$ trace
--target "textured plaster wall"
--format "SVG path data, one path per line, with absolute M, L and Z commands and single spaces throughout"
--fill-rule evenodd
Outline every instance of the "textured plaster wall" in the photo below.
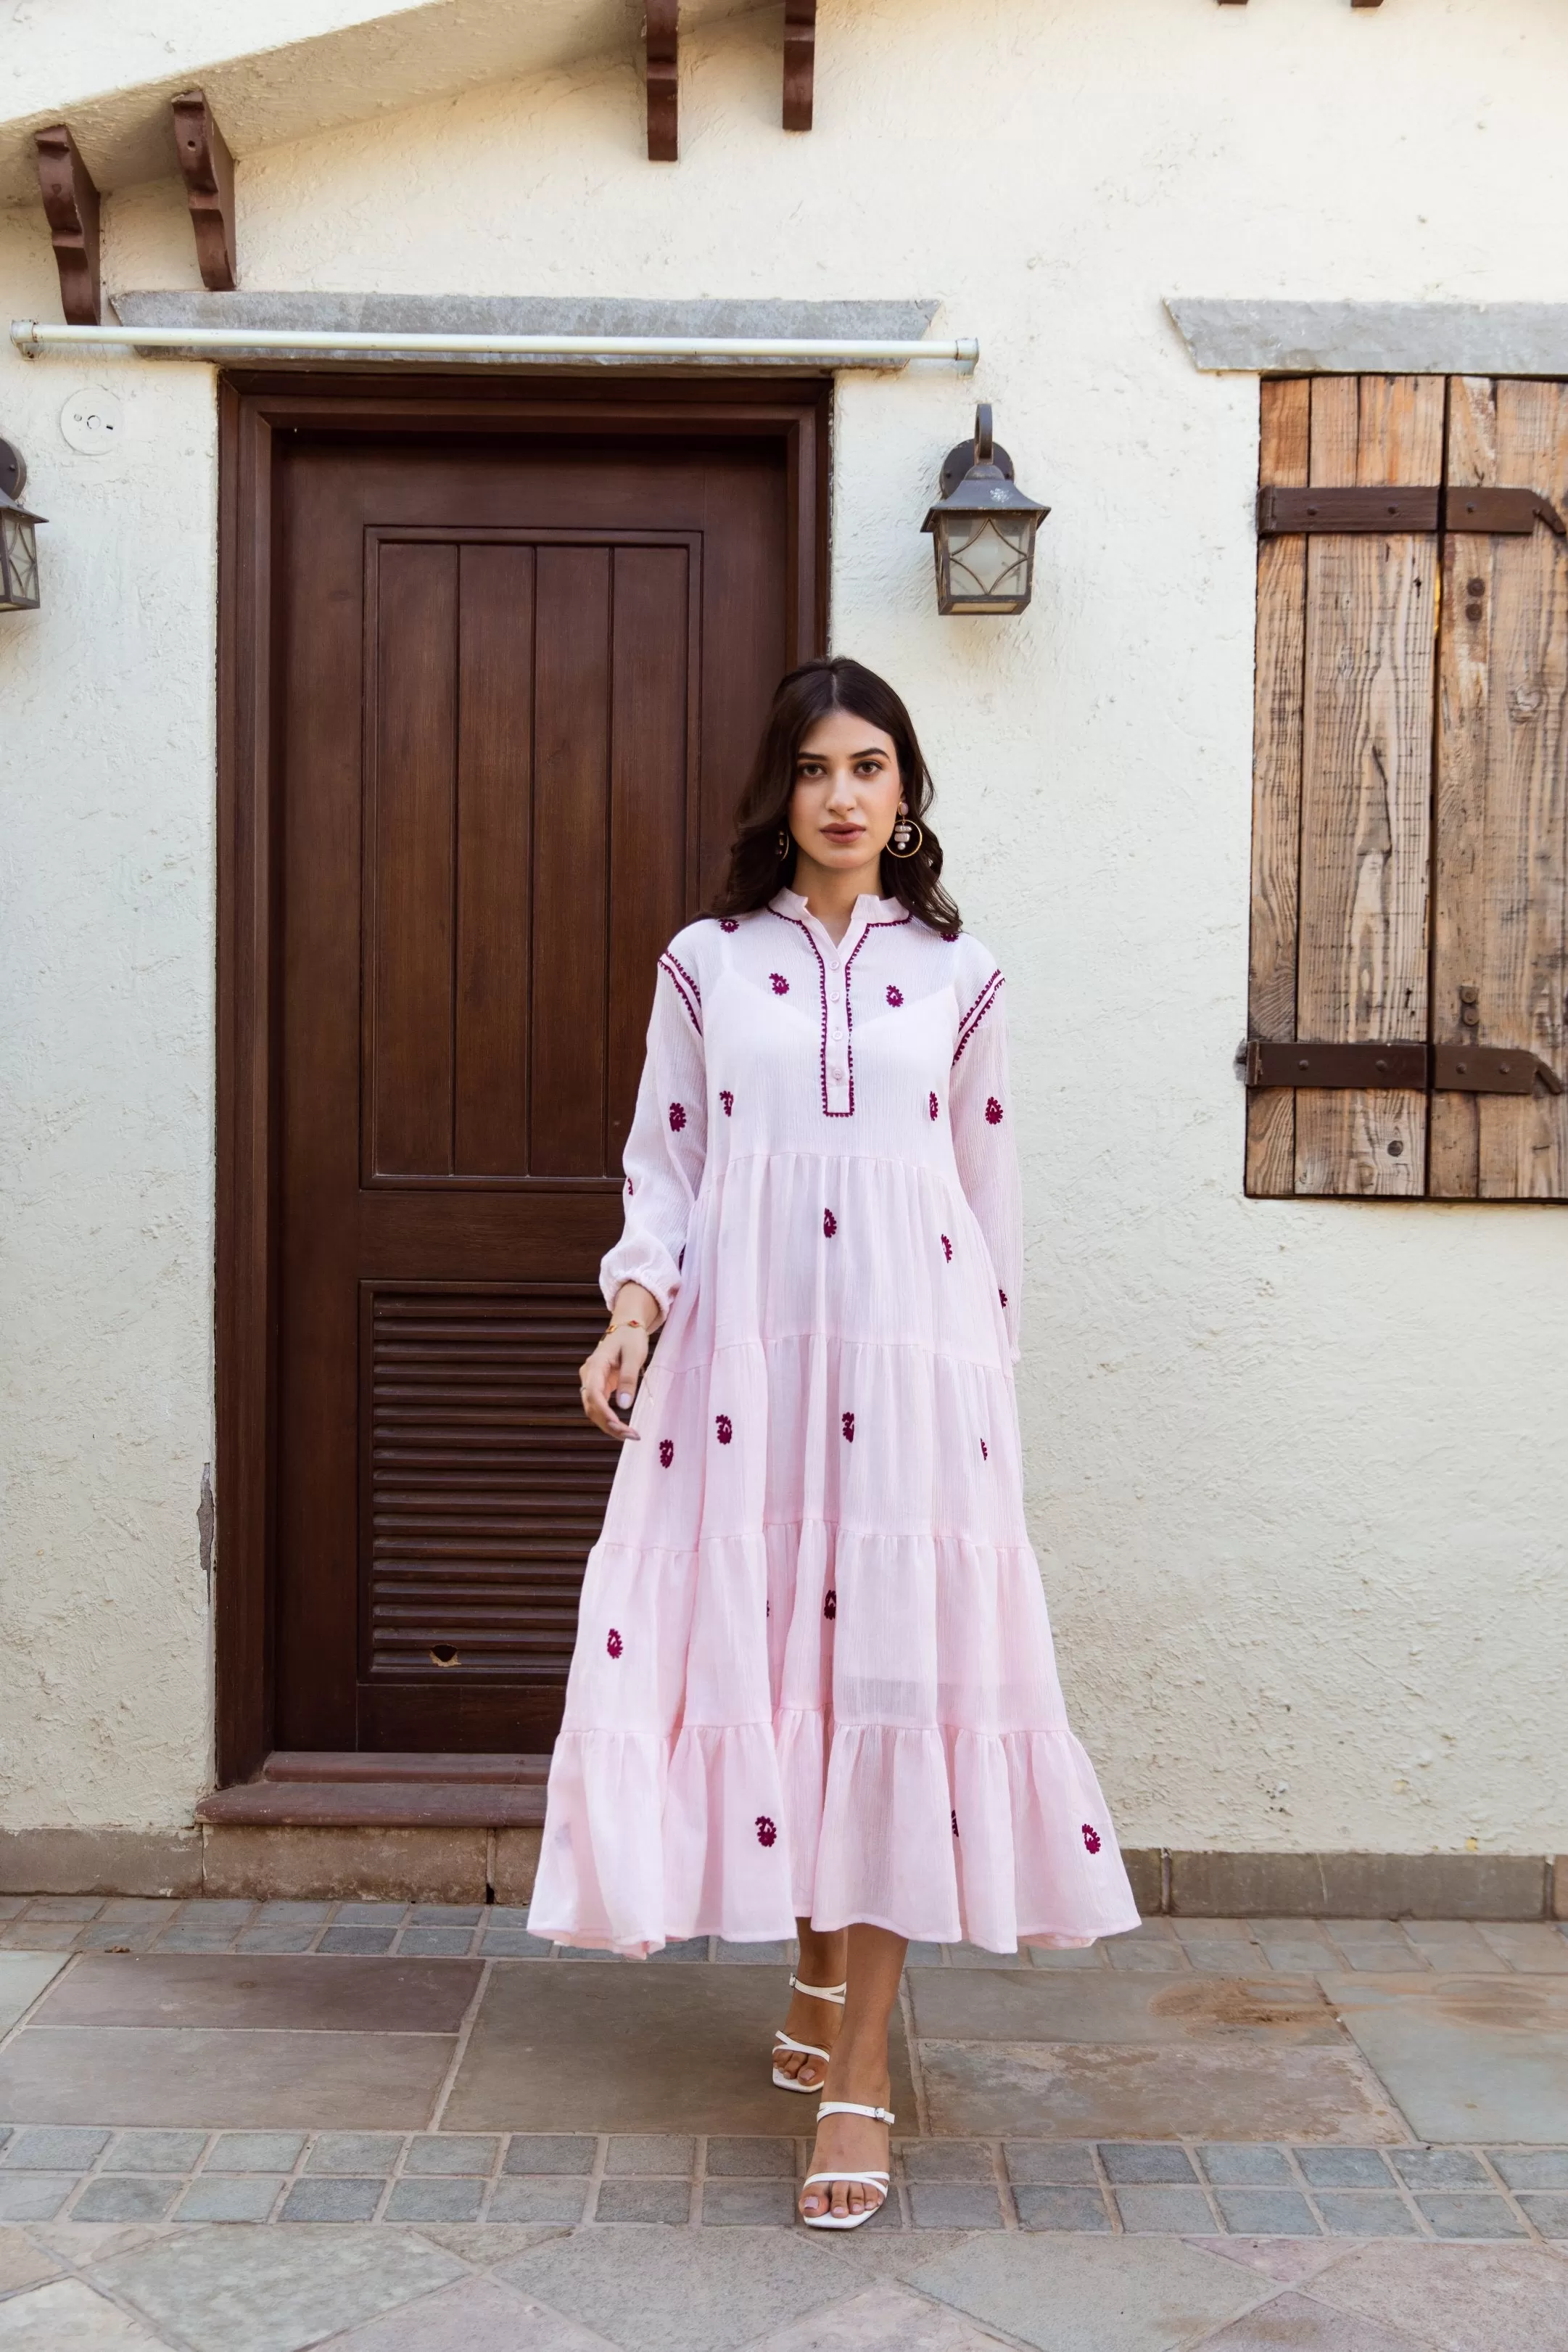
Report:
M 101 458 L 68 449 L 57 425 L 64 397 L 91 375 L 27 366 L 5 345 L 0 366 L 0 431 L 27 455 L 27 499 L 44 516 L 45 609 L 0 618 L 0 1827 L 110 1822 L 164 1828 L 184 1821 L 210 1768 L 210 1618 L 195 1519 L 204 1464 L 212 1459 L 214 462 L 211 374 L 110 368 L 125 416 L 123 446 Z M 52 257 L 38 218 L 0 213 L 0 282 L 9 309 L 58 316 Z
M 1568 23 L 1558 0 L 1258 0 L 1246 10 L 1162 0 L 822 0 L 817 130 L 781 134 L 773 14 L 685 43 L 681 165 L 644 163 L 636 75 L 605 65 L 486 90 L 254 156 L 240 166 L 240 242 L 246 287 L 549 294 L 942 296 L 938 330 L 981 337 L 981 373 L 842 380 L 835 438 L 833 636 L 905 687 L 938 780 L 937 818 L 964 911 L 1009 971 L 1030 1237 L 1020 1390 L 1032 1514 L 1074 1711 L 1130 1843 L 1537 1852 L 1565 1843 L 1556 1698 L 1567 1622 L 1568 1449 L 1561 1440 L 1568 1318 L 1568 1218 L 1563 1211 L 1245 1202 L 1233 1050 L 1245 1021 L 1257 387 L 1196 373 L 1161 306 L 1164 294 L 1568 299 L 1560 92 L 1568 83 Z M 3 363 L 0 417 L 24 428 L 50 530 L 48 614 L 0 627 L 12 1004 L 4 1030 L 11 1460 L 6 1819 L 175 1820 L 201 1783 L 207 1642 L 193 1512 L 210 1434 L 212 378 L 199 367 L 117 367 L 135 435 L 114 462 L 71 458 L 51 419 L 80 370 Z M 977 396 L 990 398 L 1023 481 L 1051 502 L 1034 607 L 1016 623 L 938 621 L 917 520 Z M 126 287 L 192 282 L 174 192 L 146 190 L 113 202 L 113 281 Z M 35 226 L 8 229 L 4 268 L 49 315 Z

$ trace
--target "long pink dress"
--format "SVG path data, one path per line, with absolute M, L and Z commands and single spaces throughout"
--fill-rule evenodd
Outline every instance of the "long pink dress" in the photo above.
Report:
M 663 955 L 625 1170 L 625 1230 L 601 1266 L 604 1297 L 635 1278 L 666 1308 L 586 1576 L 529 1926 L 537 1936 L 634 1955 L 707 1932 L 737 1941 L 789 1938 L 800 1915 L 825 1931 L 862 1921 L 929 1941 L 1075 1946 L 1138 1923 L 1104 1799 L 1064 1713 L 1039 1568 L 1025 1528 L 1015 1387 L 1022 1227 L 1000 972 L 977 939 L 937 934 L 894 900 L 862 896 L 841 945 L 788 887 L 755 914 L 688 925 Z

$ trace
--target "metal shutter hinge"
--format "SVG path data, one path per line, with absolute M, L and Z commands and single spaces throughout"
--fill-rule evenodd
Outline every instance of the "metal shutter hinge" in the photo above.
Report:
M 1238 1067 L 1248 1087 L 1301 1087 L 1370 1090 L 1451 1091 L 1506 1095 L 1529 1095 L 1538 1080 L 1553 1095 L 1563 1095 L 1565 1086 L 1554 1070 L 1533 1053 L 1521 1049 L 1429 1044 L 1407 1041 L 1334 1044 L 1249 1038 L 1238 1055 Z
M 1455 532 L 1529 536 L 1539 519 L 1559 536 L 1568 535 L 1568 526 L 1550 499 L 1529 488 L 1390 485 L 1333 488 L 1263 488 L 1258 494 L 1258 530 L 1260 537 L 1322 533 L 1343 535 Z

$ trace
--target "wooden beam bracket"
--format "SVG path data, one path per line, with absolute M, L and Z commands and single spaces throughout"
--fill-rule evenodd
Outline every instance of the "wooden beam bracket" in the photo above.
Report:
M 203 285 L 212 291 L 234 291 L 237 283 L 237 252 L 235 220 L 234 168 L 231 153 L 203 91 L 196 89 L 176 96 L 172 101 L 177 157 L 186 188 Z
M 782 124 L 787 131 L 806 132 L 812 129 L 817 0 L 785 0 Z
M 651 162 L 678 162 L 678 0 L 646 0 L 646 100 L 648 155 Z
M 57 261 L 65 322 L 74 325 L 101 324 L 99 195 L 68 127 L 62 122 L 39 131 L 36 135 L 37 177 Z

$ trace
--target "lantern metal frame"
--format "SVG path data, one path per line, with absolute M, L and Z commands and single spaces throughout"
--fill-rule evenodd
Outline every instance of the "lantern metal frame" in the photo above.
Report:
M 1051 509 L 1018 488 L 1010 455 L 994 440 L 990 404 L 977 406 L 973 441 L 956 446 L 943 461 L 938 495 L 920 528 L 933 536 L 939 612 L 945 615 L 1009 615 L 1023 612 L 1032 596 L 1035 544 L 1039 525 Z M 994 554 L 1007 549 L 1011 558 L 989 581 L 964 565 L 964 553 L 986 541 L 995 541 Z
M 20 503 L 20 494 L 26 483 L 26 465 L 21 454 L 12 444 L 0 439 L 0 612 L 36 610 L 40 606 L 36 528 L 46 520 Z

